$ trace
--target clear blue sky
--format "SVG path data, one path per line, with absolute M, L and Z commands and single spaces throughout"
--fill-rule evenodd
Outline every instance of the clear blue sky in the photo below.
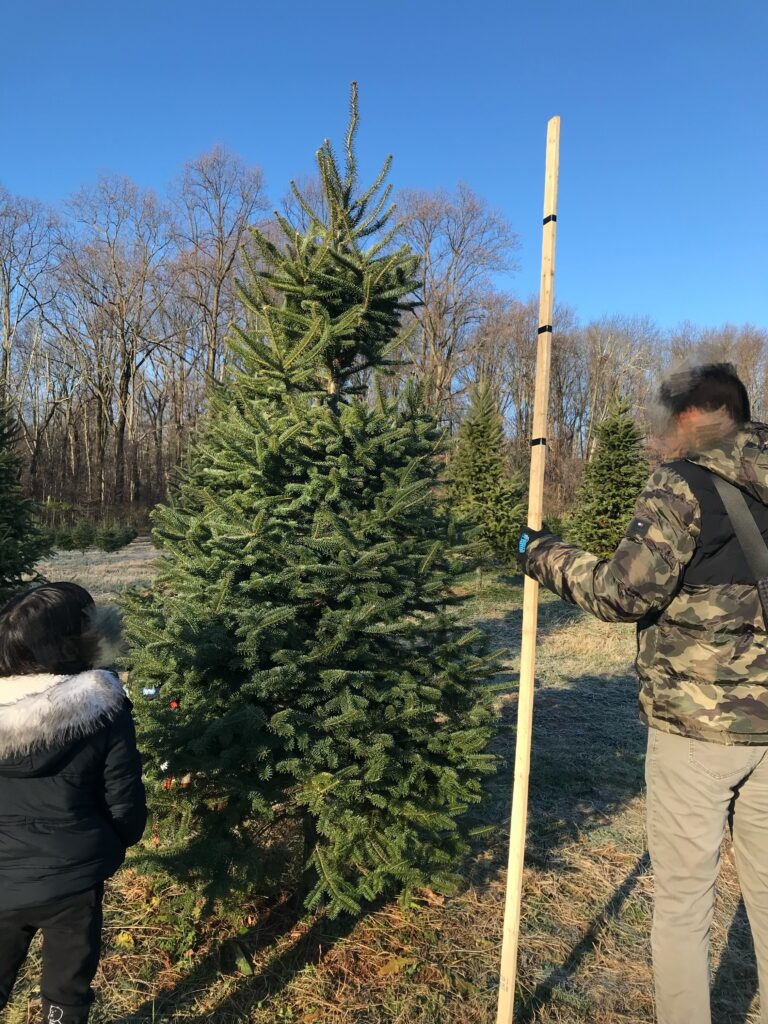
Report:
M 393 0 L 299 0 L 267 3 L 256 0 L 29 0 L 5 5 L 0 30 L 0 94 L 3 116 L 0 180 L 11 190 L 55 202 L 105 169 L 119 171 L 161 191 L 185 161 L 221 141 L 264 169 L 268 191 L 276 201 L 291 177 L 311 172 L 313 153 L 326 134 L 339 140 L 345 123 L 349 82 L 358 79 L 361 93 L 360 159 L 369 170 L 390 150 L 395 156 L 393 181 L 399 186 L 451 188 L 461 178 L 505 212 L 522 238 L 521 269 L 508 283 L 521 296 L 537 289 L 546 120 L 555 112 L 562 116 L 561 175 L 556 293 L 586 319 L 606 313 L 647 313 L 667 327 L 687 318 L 703 324 L 749 321 L 768 328 L 768 131 L 768 5 L 762 0 Z

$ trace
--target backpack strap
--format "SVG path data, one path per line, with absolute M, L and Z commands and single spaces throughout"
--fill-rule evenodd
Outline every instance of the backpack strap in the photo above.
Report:
M 722 501 L 741 548 L 758 581 L 768 576 L 768 547 L 747 504 L 743 492 L 733 484 L 713 472 L 713 483 Z

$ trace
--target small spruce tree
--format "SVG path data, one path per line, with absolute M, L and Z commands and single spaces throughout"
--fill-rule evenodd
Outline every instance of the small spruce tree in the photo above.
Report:
M 16 419 L 8 403 L 0 397 L 0 603 L 5 602 L 22 582 L 22 577 L 32 572 L 37 561 L 50 551 L 50 547 L 35 518 L 33 502 L 24 497 L 22 485 L 22 461 L 18 451 L 19 432 Z
M 576 500 L 575 510 L 569 521 L 566 535 L 568 540 L 601 557 L 611 557 L 632 518 L 636 500 L 647 478 L 648 464 L 642 449 L 642 436 L 632 416 L 627 402 L 619 399 L 612 404 L 604 421 L 598 429 L 594 451 L 586 467 L 583 481 Z
M 261 258 L 240 291 L 251 324 L 231 341 L 236 354 L 226 382 L 214 389 L 210 419 L 196 443 L 171 501 L 154 513 L 154 537 L 162 552 L 159 576 L 151 591 L 133 593 L 126 603 L 137 717 L 153 786 L 153 860 L 167 870 L 201 882 L 212 897 L 259 882 L 266 840 L 294 839 L 302 860 L 308 907 L 324 902 L 330 913 L 359 910 L 362 902 L 396 890 L 406 895 L 421 885 L 450 889 L 457 860 L 467 848 L 465 810 L 481 798 L 481 779 L 495 764 L 486 748 L 495 723 L 489 681 L 497 660 L 484 652 L 482 634 L 461 624 L 454 585 L 462 566 L 449 512 L 438 501 L 441 436 L 417 389 L 395 399 L 364 393 L 362 377 L 386 373 L 415 284 L 416 259 L 387 232 L 389 188 L 381 188 L 390 161 L 371 189 L 358 189 L 353 147 L 357 118 L 355 91 L 343 170 L 327 141 L 317 155 L 324 200 L 317 210 L 294 188 L 309 225 L 302 234 L 278 215 L 284 241 L 279 246 L 258 230 L 252 236 Z
M 506 471 L 503 449 L 503 421 L 491 388 L 482 380 L 472 390 L 469 408 L 461 423 L 449 469 L 450 489 L 455 499 L 457 510 L 465 515 L 476 527 L 488 555 L 506 562 L 513 560 L 519 531 L 525 519 L 522 482 L 519 474 L 511 475 Z

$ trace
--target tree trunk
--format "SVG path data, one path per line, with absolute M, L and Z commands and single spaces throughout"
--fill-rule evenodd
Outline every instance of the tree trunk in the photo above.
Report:
M 127 359 L 121 369 L 118 387 L 118 414 L 115 426 L 115 479 L 114 504 L 121 507 L 125 504 L 126 494 L 126 434 L 128 419 L 128 404 L 130 395 L 131 373 L 131 367 Z

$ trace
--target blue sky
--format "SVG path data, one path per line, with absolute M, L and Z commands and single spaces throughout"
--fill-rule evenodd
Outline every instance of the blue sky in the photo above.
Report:
M 372 172 L 391 150 L 395 185 L 452 188 L 460 178 L 503 210 L 522 237 L 521 270 L 504 283 L 522 297 L 538 288 L 544 148 L 547 117 L 560 113 L 562 128 L 556 295 L 586 319 L 606 314 L 648 314 L 667 327 L 687 318 L 706 325 L 748 321 L 768 328 L 768 135 L 766 131 L 768 7 L 762 0 L 461 0 L 334 0 L 279 3 L 185 0 L 19 0 L 5 6 L 0 34 L 0 97 L 4 114 L 0 179 L 9 189 L 55 203 L 102 171 L 117 170 L 161 191 L 187 160 L 220 141 L 263 167 L 271 198 L 281 197 L 291 177 L 311 172 L 313 153 L 326 134 L 338 140 L 345 124 L 349 81 L 359 80 L 361 97 L 360 162 Z

